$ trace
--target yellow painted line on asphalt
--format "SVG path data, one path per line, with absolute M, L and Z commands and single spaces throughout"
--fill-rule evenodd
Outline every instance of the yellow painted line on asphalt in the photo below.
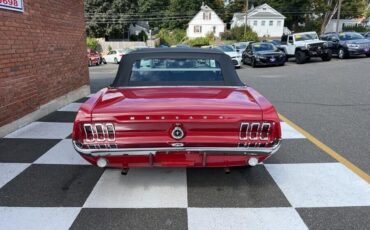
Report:
M 288 119 L 284 116 L 280 114 L 279 115 L 280 119 L 295 129 L 308 139 L 311 142 L 326 153 L 344 165 L 353 172 L 369 183 L 370 183 L 370 176 L 358 167 L 344 157 L 340 154 L 335 151 L 325 144 L 323 143 L 312 135 Z

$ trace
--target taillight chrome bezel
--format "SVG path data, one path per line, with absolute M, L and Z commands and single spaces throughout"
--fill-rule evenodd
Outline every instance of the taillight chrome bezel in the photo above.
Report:
M 103 142 L 107 141 L 111 142 L 116 140 L 115 128 L 113 124 L 114 123 L 97 123 L 93 124 L 87 123 L 82 125 L 85 133 L 85 137 L 84 139 L 88 142 Z
M 240 140 L 245 141 L 249 140 L 252 141 L 268 141 L 271 133 L 271 129 L 272 129 L 274 123 L 272 122 L 242 122 L 240 126 L 239 137 Z

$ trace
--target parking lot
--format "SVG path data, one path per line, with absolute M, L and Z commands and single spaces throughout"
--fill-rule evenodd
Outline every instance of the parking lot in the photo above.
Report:
M 280 151 L 262 165 L 252 168 L 231 169 L 231 174 L 225 174 L 223 169 L 132 169 L 127 176 L 122 176 L 119 170 L 104 170 L 90 166 L 78 156 L 72 147 L 70 134 L 77 109 L 86 98 L 77 101 L 1 139 L 0 146 L 3 152 L 0 156 L 1 173 L 0 178 L 0 229 L 20 228 L 32 218 L 33 225 L 27 229 L 38 229 L 42 228 L 65 229 L 71 226 L 75 229 L 145 229 L 149 226 L 153 229 L 230 229 L 370 229 L 370 189 L 369 185 L 370 163 L 368 143 L 370 139 L 370 69 L 370 58 L 355 58 L 347 60 L 334 59 L 330 62 L 313 61 L 304 65 L 298 65 L 291 61 L 283 67 L 255 68 L 244 66 L 237 71 L 242 80 L 262 93 L 277 107 L 282 119 L 283 145 Z M 112 83 L 118 66 L 113 64 L 89 67 L 92 93 Z M 18 216 L 25 217 L 19 221 Z

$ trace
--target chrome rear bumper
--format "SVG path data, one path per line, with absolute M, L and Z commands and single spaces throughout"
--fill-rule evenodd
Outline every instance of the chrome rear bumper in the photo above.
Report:
M 78 144 L 73 140 L 73 145 L 76 151 L 83 155 L 96 156 L 96 157 L 109 156 L 122 156 L 126 155 L 130 156 L 149 155 L 154 155 L 158 152 L 165 152 L 169 153 L 174 152 L 198 152 L 204 154 L 204 153 L 221 154 L 228 153 L 246 155 L 257 155 L 255 154 L 270 155 L 276 153 L 279 149 L 281 145 L 281 140 L 279 140 L 271 147 L 175 147 L 153 148 L 128 148 L 106 149 L 84 149 L 78 146 Z

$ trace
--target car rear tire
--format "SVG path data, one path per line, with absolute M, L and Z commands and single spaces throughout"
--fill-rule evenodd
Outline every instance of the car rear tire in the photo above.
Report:
M 341 59 L 345 59 L 349 57 L 348 53 L 342 48 L 340 48 L 338 52 L 338 58 Z
M 296 63 L 299 64 L 304 64 L 306 63 L 308 58 L 307 57 L 306 53 L 304 51 L 298 50 L 297 50 L 295 54 L 296 59 Z
M 114 58 L 114 62 L 117 64 L 119 64 L 118 59 L 116 58 Z
M 103 58 L 102 61 L 103 64 L 107 64 L 106 60 Z

